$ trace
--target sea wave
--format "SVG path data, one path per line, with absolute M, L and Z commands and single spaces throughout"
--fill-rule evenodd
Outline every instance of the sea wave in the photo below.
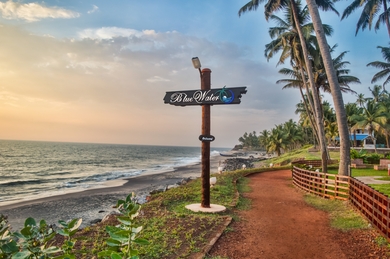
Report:
M 139 175 L 146 170 L 125 170 L 121 171 L 112 171 L 93 175 L 82 178 L 76 179 L 72 179 L 63 183 L 56 188 L 71 188 L 77 186 L 82 186 L 87 187 L 94 184 L 103 182 L 125 178 Z
M 48 182 L 46 180 L 36 179 L 26 179 L 24 180 L 17 180 L 4 182 L 0 182 L 0 187 L 12 187 L 24 185 L 41 184 Z

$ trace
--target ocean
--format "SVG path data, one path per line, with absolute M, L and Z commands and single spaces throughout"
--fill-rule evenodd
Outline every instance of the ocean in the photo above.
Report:
M 28 141 L 0 140 L 0 206 L 26 200 L 61 194 L 93 188 L 101 188 L 110 181 L 131 177 L 143 174 L 167 172 L 177 167 L 200 163 L 201 153 L 200 147 L 150 146 L 142 145 L 97 144 L 79 143 L 67 143 Z M 210 152 L 212 156 L 228 150 L 228 148 L 212 148 Z

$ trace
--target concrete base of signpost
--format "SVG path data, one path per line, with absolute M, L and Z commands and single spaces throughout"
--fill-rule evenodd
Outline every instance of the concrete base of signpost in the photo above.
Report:
M 200 206 L 202 205 L 199 203 L 198 204 L 194 204 L 186 205 L 185 207 L 190 210 L 194 212 L 200 212 L 211 213 L 215 213 L 222 212 L 226 210 L 226 207 L 222 206 L 223 205 L 210 204 L 210 208 L 205 208 Z

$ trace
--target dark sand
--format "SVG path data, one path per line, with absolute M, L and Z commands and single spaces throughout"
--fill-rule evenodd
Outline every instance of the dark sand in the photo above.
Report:
M 89 226 L 92 221 L 101 219 L 112 211 L 116 211 L 113 207 L 116 203 L 118 199 L 123 199 L 133 191 L 136 195 L 147 195 L 150 191 L 166 187 L 177 183 L 184 179 L 191 178 L 193 179 L 201 176 L 201 165 L 197 164 L 176 168 L 174 171 L 156 174 L 144 175 L 126 179 L 124 185 L 96 189 L 92 189 L 79 192 L 69 193 L 62 195 L 48 197 L 2 206 L 0 206 L 0 214 L 8 216 L 8 220 L 13 230 L 20 230 L 23 226 L 25 219 L 31 217 L 38 221 L 43 219 L 49 224 L 57 224 L 59 220 L 67 220 L 75 218 L 83 218 L 83 223 L 81 227 Z M 226 160 L 219 156 L 212 156 L 210 163 L 210 174 L 217 173 L 219 161 Z

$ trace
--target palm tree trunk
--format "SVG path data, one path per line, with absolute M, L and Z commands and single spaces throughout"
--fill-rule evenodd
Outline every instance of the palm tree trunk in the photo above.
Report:
M 298 18 L 297 8 L 294 0 L 291 0 L 293 15 L 294 20 L 299 37 L 302 48 L 306 69 L 307 74 L 309 79 L 310 86 L 312 90 L 313 95 L 315 96 L 317 95 L 314 78 L 312 70 L 312 66 L 310 61 L 305 39 L 302 32 Z M 321 121 L 320 108 L 317 99 L 318 98 L 314 98 L 315 114 L 316 121 L 318 126 L 319 142 L 321 150 L 322 164 L 322 172 L 327 172 L 327 150 L 325 138 L 324 127 L 322 119 Z
M 313 121 L 313 119 L 311 115 L 311 110 L 309 110 L 309 108 L 306 100 L 305 100 L 303 92 L 301 87 L 299 87 L 299 88 L 304 105 L 305 108 L 308 116 L 309 118 L 310 123 L 312 127 L 313 131 L 314 132 L 318 143 L 319 143 L 319 139 L 318 132 L 316 125 Z M 304 84 L 305 84 L 307 88 L 307 85 L 305 81 L 304 80 Z M 303 74 L 302 69 L 301 70 L 301 74 Z
M 324 64 L 327 76 L 330 86 L 334 104 L 338 126 L 340 138 L 340 156 L 339 175 L 350 175 L 350 148 L 347 118 L 341 91 L 338 81 L 337 76 L 334 69 L 332 60 L 326 38 L 324 32 L 321 20 L 315 0 L 306 0 L 309 11 L 312 18 L 313 24 L 316 34 Z

